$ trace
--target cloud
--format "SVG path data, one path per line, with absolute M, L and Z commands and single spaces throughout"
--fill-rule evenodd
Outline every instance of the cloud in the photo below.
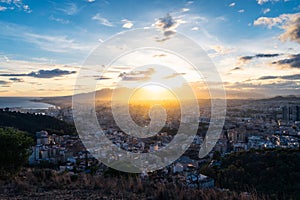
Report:
M 121 80 L 128 81 L 146 81 L 150 79 L 152 75 L 153 74 L 155 73 L 155 69 L 151 68 L 146 69 L 148 70 L 140 71 L 132 71 L 129 73 L 123 72 L 119 74 L 119 77 L 123 79 Z
M 270 58 L 279 56 L 281 54 L 275 53 L 277 54 L 257 54 L 253 56 L 244 56 L 239 58 L 239 60 L 243 62 L 244 63 L 245 63 L 253 59 L 258 58 Z
M 240 13 L 244 13 L 246 11 L 243 9 L 237 11 Z
M 254 58 L 256 57 L 254 56 L 242 56 L 244 57 L 240 57 L 239 60 L 244 61 L 248 61 L 253 59 Z
M 231 83 L 225 86 L 227 91 L 226 93 L 233 92 L 237 92 L 237 96 L 244 96 L 240 93 L 244 92 L 253 93 L 253 92 L 268 96 L 270 97 L 278 95 L 300 94 L 299 85 L 299 81 L 291 80 L 285 80 L 281 81 L 278 81 L 264 84 L 260 83 L 240 82 Z
M 92 19 L 97 21 L 101 24 L 105 26 L 111 27 L 115 26 L 107 19 L 102 17 L 101 16 L 98 12 L 96 15 L 92 17 Z
M 254 21 L 254 25 L 264 25 L 268 27 L 269 28 L 271 28 L 275 26 L 285 31 L 284 33 L 280 35 L 280 39 L 283 41 L 288 41 L 286 40 L 295 41 L 299 43 L 300 43 L 300 13 L 297 13 L 293 14 L 283 14 L 278 17 L 271 18 L 265 17 L 261 17 Z
M 28 42 L 38 45 L 41 49 L 52 52 L 56 52 L 63 53 L 68 52 L 71 50 L 77 50 L 79 51 L 88 50 L 87 46 L 83 44 L 80 44 L 73 40 L 74 39 L 69 39 L 68 37 L 64 36 L 41 35 L 40 34 L 30 33 L 24 33 L 24 39 Z
M 0 0 L 1 3 L 5 4 L 5 6 L 0 6 L 0 11 L 4 11 L 8 9 L 11 10 L 16 10 L 14 9 L 25 11 L 23 12 L 31 13 L 32 11 L 29 6 L 30 5 L 24 4 L 22 0 Z
M 10 83 L 10 82 L 0 80 L 0 85 L 6 85 Z
M 1 55 L 0 58 L 0 62 L 9 62 L 10 60 L 7 56 L 3 55 Z
M 24 80 L 19 78 L 12 78 L 8 79 L 14 82 L 24 82 Z
M 7 7 L 0 6 L 0 11 L 3 11 L 7 10 Z
M 263 10 L 263 14 L 265 14 L 271 11 L 271 9 L 269 8 L 267 8 Z
M 211 46 L 211 49 L 217 53 L 222 55 L 227 54 L 233 51 L 233 49 L 227 48 L 223 46 L 219 45 L 213 45 L 215 46 Z
M 191 9 L 188 8 L 182 8 L 182 12 L 187 12 Z
M 164 35 L 164 38 L 156 41 L 164 41 L 168 39 L 173 35 L 176 33 L 176 29 L 180 24 L 185 23 L 185 22 L 179 19 L 175 20 L 170 14 L 165 15 L 167 16 L 158 19 L 154 24 L 155 27 L 161 29 Z
M 271 27 L 279 25 L 281 24 L 289 19 L 289 15 L 288 14 L 284 14 L 277 17 L 272 18 L 268 17 L 261 17 L 255 20 L 253 24 L 254 25 L 256 26 L 261 25 L 267 26 L 269 28 L 273 28 Z
M 96 78 L 96 80 L 110 80 L 111 78 L 103 76 Z
M 132 22 L 126 19 L 124 19 L 122 20 L 123 26 L 121 27 L 129 29 L 132 28 L 133 24 Z
M 88 0 L 86 1 L 90 3 L 95 2 L 95 0 Z
M 79 10 L 78 9 L 77 5 L 74 3 L 68 3 L 62 8 L 56 8 L 56 10 L 61 11 L 67 15 L 73 15 L 77 14 Z
M 194 1 L 188 1 L 186 4 L 186 6 L 188 6 L 194 3 Z
M 0 76 L 7 76 L 5 77 L 14 76 L 27 76 L 37 78 L 51 78 L 58 77 L 62 76 L 76 73 L 76 71 L 71 71 L 63 70 L 56 68 L 58 69 L 48 70 L 40 70 L 36 72 L 32 71 L 32 72 L 25 74 L 27 73 L 11 74 L 0 74 Z
M 58 22 L 62 24 L 67 24 L 71 21 L 68 20 L 65 20 L 61 18 L 57 18 L 52 15 L 50 17 L 49 15 L 49 20 Z
M 296 41 L 296 42 L 300 43 L 300 13 L 290 16 L 290 20 L 285 24 L 283 26 L 284 31 L 285 29 L 285 33 L 281 35 L 281 39 L 284 41 L 288 40 L 292 41 Z
M 240 67 L 236 67 L 232 69 L 231 70 L 231 71 L 235 71 L 243 69 Z
M 260 80 L 267 80 L 276 79 L 279 77 L 277 76 L 263 76 L 257 79 Z
M 257 0 L 257 2 L 260 6 L 261 5 L 268 2 L 277 2 L 280 0 Z
M 300 54 L 294 54 L 296 55 L 291 55 L 289 58 L 273 62 L 271 63 L 274 64 L 285 67 L 294 68 L 300 68 Z
M 33 30 L 29 27 L 11 23 L 0 22 L 0 35 L 4 36 L 13 40 L 15 40 L 33 44 L 33 45 L 37 45 L 40 49 L 51 52 L 64 53 L 69 53 L 74 54 L 74 50 L 76 52 L 80 51 L 81 52 L 86 52 L 91 50 L 95 45 L 94 43 L 80 43 L 74 39 L 64 35 L 50 35 L 38 34 L 32 31 Z
M 289 80 L 300 80 L 300 74 L 295 74 L 293 75 L 289 75 L 279 77 L 282 79 Z
M 168 76 L 164 77 L 164 79 L 170 79 L 174 78 L 178 76 L 182 76 L 187 74 L 185 73 L 174 73 Z
M 157 54 L 153 55 L 153 57 L 164 57 L 168 55 L 165 54 Z
M 292 75 L 278 76 L 263 76 L 257 79 L 260 80 L 270 80 L 275 79 L 290 80 L 300 80 L 300 74 L 296 74 Z
M 229 7 L 233 7 L 237 4 L 234 2 L 232 3 L 231 4 L 230 2 Z

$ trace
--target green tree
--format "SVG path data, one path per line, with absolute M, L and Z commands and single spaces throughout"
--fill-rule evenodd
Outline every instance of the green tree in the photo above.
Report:
M 0 128 L 0 178 L 6 178 L 13 175 L 17 173 L 24 164 L 28 161 L 28 157 L 30 154 L 30 148 L 34 143 L 33 138 L 29 137 L 27 133 L 11 128 Z

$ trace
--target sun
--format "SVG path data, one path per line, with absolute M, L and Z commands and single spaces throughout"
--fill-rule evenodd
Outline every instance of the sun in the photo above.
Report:
M 151 101 L 156 100 L 154 101 L 161 100 L 167 100 L 174 99 L 175 97 L 173 93 L 169 89 L 159 85 L 153 84 L 147 84 L 140 88 L 136 89 L 133 95 L 131 96 L 132 100 L 142 100 Z
M 167 92 L 167 91 L 168 90 L 163 87 L 156 85 L 150 84 L 152 85 L 147 85 L 142 88 L 152 94 L 158 94 L 162 93 Z

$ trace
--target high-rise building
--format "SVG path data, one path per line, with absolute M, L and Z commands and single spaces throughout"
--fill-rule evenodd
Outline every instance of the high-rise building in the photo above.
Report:
M 300 121 L 300 106 L 297 105 L 296 108 L 296 121 Z
M 290 105 L 284 106 L 282 108 L 282 120 L 287 121 L 300 121 L 300 106 L 298 105 L 292 105 L 288 104 Z
M 289 119 L 289 110 L 287 106 L 283 106 L 285 107 L 282 107 L 282 120 L 288 121 Z

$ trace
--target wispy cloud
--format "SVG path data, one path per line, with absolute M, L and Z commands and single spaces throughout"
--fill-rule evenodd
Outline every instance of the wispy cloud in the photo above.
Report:
M 159 58 L 163 57 L 166 57 L 168 55 L 164 54 L 156 54 L 152 56 L 155 57 L 161 57 Z
M 258 58 L 268 58 L 277 57 L 281 55 L 282 54 L 275 53 L 277 54 L 258 54 L 251 56 L 243 56 L 239 58 L 239 61 L 243 62 L 241 63 L 246 63 L 253 59 Z
M 124 19 L 122 20 L 123 26 L 121 27 L 129 29 L 133 27 L 133 22 L 126 19 Z
M 0 74 L 0 76 L 10 77 L 11 76 L 27 76 L 37 78 L 51 78 L 58 77 L 66 75 L 68 75 L 76 73 L 76 71 L 73 71 L 63 70 L 56 68 L 58 69 L 48 70 L 40 70 L 35 72 L 33 71 L 29 73 L 25 73 L 9 74 Z
M 63 24 L 67 24 L 71 21 L 60 18 L 55 17 L 52 15 L 50 15 L 49 18 L 49 20 L 55 21 L 60 23 Z
M 0 0 L 1 3 L 5 4 L 5 6 L 0 6 L 0 11 L 11 10 L 19 10 L 29 13 L 33 12 L 32 11 L 29 6 L 30 5 L 24 4 L 22 0 Z
M 79 10 L 76 4 L 74 3 L 73 3 L 69 2 L 71 3 L 67 3 L 63 6 L 65 7 L 57 8 L 55 9 L 59 11 L 60 11 L 66 14 L 67 15 L 73 15 L 77 14 Z
M 41 49 L 49 52 L 66 53 L 73 53 L 78 51 L 83 52 L 89 51 L 90 49 L 94 47 L 94 45 L 86 43 L 81 43 L 72 38 L 62 35 L 48 34 L 50 35 L 39 34 L 32 31 L 29 27 L 25 26 L 23 26 L 11 23 L 6 23 L 0 22 L 1 29 L 0 30 L 0 35 L 5 36 L 11 39 L 16 40 L 20 40 L 23 42 L 29 43 L 33 44 L 37 46 Z
M 243 69 L 240 67 L 236 67 L 232 69 L 231 70 L 231 71 L 235 71 Z
M 80 44 L 73 39 L 70 39 L 66 36 L 57 36 L 43 35 L 31 33 L 25 33 L 24 36 L 26 36 L 28 42 L 38 45 L 41 49 L 52 52 L 61 52 L 59 53 L 67 52 L 71 50 L 77 50 L 79 51 L 84 50 L 88 50 L 86 45 Z
M 270 80 L 275 79 L 290 80 L 300 80 L 300 74 L 294 74 L 294 75 L 278 76 L 263 76 L 257 79 L 260 80 Z
M 268 2 L 277 2 L 280 0 L 257 0 L 257 2 L 260 6 L 261 5 Z
M 186 6 L 188 6 L 194 3 L 194 1 L 188 1 L 186 4 Z
M 11 78 L 8 80 L 15 82 L 24 82 L 24 80 L 19 78 Z
M 178 76 L 182 76 L 187 74 L 185 73 L 174 73 L 168 76 L 164 77 L 164 79 L 170 79 L 174 78 Z
M 232 3 L 231 4 L 230 2 L 229 7 L 233 7 L 237 4 L 234 2 Z
M 227 54 L 232 52 L 234 50 L 231 48 L 227 48 L 221 45 L 214 45 L 210 47 L 212 48 L 211 49 L 218 53 L 218 54 L 222 55 Z
M 151 77 L 155 72 L 156 71 L 152 68 L 150 68 L 146 70 L 136 71 L 132 71 L 129 73 L 123 72 L 119 74 L 119 77 L 123 79 L 121 80 L 128 81 L 146 81 L 150 79 Z
M 112 23 L 107 19 L 103 17 L 98 13 L 96 15 L 92 17 L 92 19 L 97 21 L 101 24 L 105 26 L 112 27 L 114 26 L 113 23 Z
M 271 9 L 269 8 L 267 8 L 263 10 L 263 14 L 265 14 L 271 11 Z
M 182 12 L 187 12 L 191 10 L 188 8 L 182 8 Z
M 0 80 L 0 85 L 6 85 L 10 83 L 11 82 Z
M 1 6 L 0 7 L 0 12 L 3 11 L 7 10 L 7 7 Z
M 110 80 L 111 78 L 103 76 L 99 77 L 97 77 L 96 80 Z

